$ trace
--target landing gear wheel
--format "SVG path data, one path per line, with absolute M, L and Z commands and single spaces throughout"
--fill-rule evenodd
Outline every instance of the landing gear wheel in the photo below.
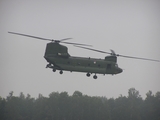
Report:
M 62 69 L 59 73 L 62 74 L 63 74 L 63 73 Z
M 87 73 L 86 76 L 89 77 L 90 77 L 90 73 Z
M 56 72 L 56 69 L 51 70 L 54 72 Z
M 95 75 L 92 77 L 95 79 L 97 79 L 97 76 Z

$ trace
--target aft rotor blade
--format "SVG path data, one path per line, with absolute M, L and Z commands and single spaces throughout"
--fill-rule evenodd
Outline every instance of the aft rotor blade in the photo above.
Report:
M 117 54 L 116 56 L 118 56 L 122 57 L 135 59 L 146 60 L 151 61 L 160 62 L 159 60 L 151 59 L 138 57 L 135 57 L 122 55 Z
M 74 46 L 79 45 L 86 46 L 90 46 L 91 47 L 93 45 L 81 44 L 77 43 L 65 42 L 60 42 L 62 43 L 76 45 Z M 79 46 L 79 47 L 80 47 L 81 46 Z
M 77 47 L 90 50 L 102 53 L 109 54 L 111 55 L 112 53 L 107 52 L 103 51 L 90 48 L 79 46 L 75 46 Z
M 43 40 L 53 41 L 55 40 L 43 38 L 34 36 L 24 34 L 12 32 L 7 32 L 9 33 L 19 35 L 29 37 L 38 39 Z
M 77 43 L 66 42 L 62 42 L 66 40 L 73 39 L 71 38 L 67 38 L 59 40 L 56 40 L 44 38 L 30 35 L 24 34 L 13 32 L 7 32 L 11 34 L 21 35 L 22 36 L 34 38 L 42 40 L 53 41 L 59 43 L 63 43 L 77 45 L 90 46 L 92 45 L 81 44 Z
M 67 38 L 59 40 L 61 42 L 67 40 L 72 39 L 74 38 Z

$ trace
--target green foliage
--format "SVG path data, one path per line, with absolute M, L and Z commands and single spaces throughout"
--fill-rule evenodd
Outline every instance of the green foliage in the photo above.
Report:
M 146 93 L 146 97 L 144 100 L 140 97 L 139 92 L 134 88 L 130 88 L 128 91 L 128 96 L 121 96 L 115 99 L 113 98 L 107 99 L 109 98 L 103 97 L 92 97 L 85 95 L 78 91 L 74 91 L 73 95 L 69 96 L 67 92 L 53 92 L 49 94 L 49 97 L 45 97 L 41 94 L 39 94 L 37 99 L 33 98 L 28 94 L 26 96 L 21 92 L 19 96 L 17 97 L 13 95 L 13 91 L 9 93 L 9 94 L 6 99 L 1 97 L 0 98 L 0 120 L 56 120 L 77 120 L 75 119 L 82 120 L 160 120 L 160 92 L 157 92 L 154 96 L 151 91 L 150 91 Z

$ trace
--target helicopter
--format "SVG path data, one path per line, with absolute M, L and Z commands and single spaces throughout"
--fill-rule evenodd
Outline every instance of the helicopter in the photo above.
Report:
M 38 37 L 35 36 L 18 33 L 13 32 L 9 32 L 7 33 L 19 35 L 27 37 L 35 38 L 36 39 L 49 41 L 51 42 L 47 43 L 45 52 L 44 57 L 48 63 L 46 66 L 46 68 L 48 68 L 52 69 L 53 72 L 56 72 L 58 69 L 60 74 L 63 74 L 63 71 L 78 72 L 82 72 L 86 73 L 86 76 L 90 78 L 91 74 L 95 74 L 93 76 L 94 79 L 97 79 L 97 74 L 109 74 L 114 75 L 122 73 L 123 71 L 124 70 L 119 67 L 118 66 L 117 61 L 117 57 L 122 57 L 135 59 L 146 60 L 151 61 L 160 62 L 159 60 L 149 59 L 145 58 L 135 57 L 117 54 L 113 51 L 115 50 L 109 50 L 112 52 L 107 52 L 95 49 L 89 48 L 91 45 L 68 42 L 64 42 L 67 40 L 71 39 L 73 38 L 67 38 L 59 40 L 50 39 Z M 103 59 L 92 58 L 88 57 L 79 57 L 71 56 L 68 52 L 68 48 L 65 46 L 60 44 L 60 43 L 71 44 L 77 47 L 85 49 L 90 50 L 101 53 L 108 54 L 110 55 L 108 56 L 107 56 Z

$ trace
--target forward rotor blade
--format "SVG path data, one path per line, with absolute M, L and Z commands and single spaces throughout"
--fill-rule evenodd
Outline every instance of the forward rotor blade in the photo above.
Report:
M 122 57 L 135 59 L 146 60 L 151 61 L 160 62 L 159 60 L 151 59 L 138 57 L 135 57 L 122 55 L 117 54 L 116 56 L 118 56 Z
M 112 54 L 112 55 L 116 55 L 115 51 L 111 49 L 110 50 Z
M 55 41 L 55 40 L 43 38 L 34 36 L 24 34 L 12 32 L 8 32 L 8 33 L 13 34 L 24 36 L 34 38 L 42 40 Z
M 91 46 L 93 45 L 81 44 L 77 43 L 65 42 L 60 42 L 63 43 L 68 44 L 72 44 L 76 46 L 77 45 L 88 46 L 92 47 Z M 80 47 L 81 46 L 79 46 L 79 47 Z
M 90 50 L 102 53 L 109 54 L 111 55 L 112 53 L 102 51 L 90 48 L 79 46 L 75 46 L 77 47 Z
M 90 50 L 102 53 L 113 55 L 113 56 L 122 57 L 136 59 L 145 60 L 157 62 L 160 62 L 160 60 L 151 59 L 138 57 L 126 56 L 127 55 L 114 54 L 116 53 L 112 50 L 111 49 L 112 53 L 106 52 L 99 50 L 89 48 L 80 46 L 75 46 L 77 47 Z

